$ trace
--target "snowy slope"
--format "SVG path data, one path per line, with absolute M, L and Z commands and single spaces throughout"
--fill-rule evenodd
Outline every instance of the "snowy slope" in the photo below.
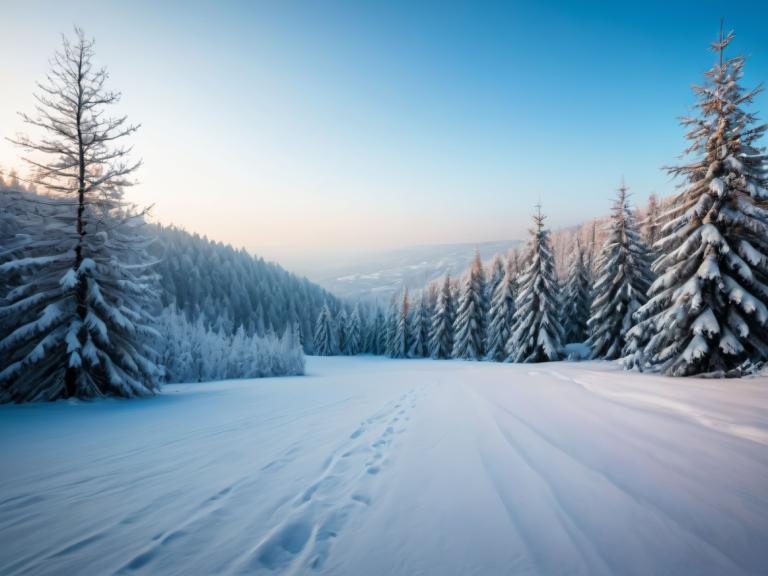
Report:
M 489 575 L 494 574 L 765 574 L 768 553 L 768 378 L 734 381 L 673 380 L 619 371 L 609 363 L 525 365 L 348 358 L 308 359 L 308 377 L 168 386 L 161 397 L 148 400 L 0 407 L 0 574 L 211 574 L 272 573 Z

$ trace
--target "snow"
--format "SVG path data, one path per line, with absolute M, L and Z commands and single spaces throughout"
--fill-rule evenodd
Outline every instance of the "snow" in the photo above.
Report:
M 409 574 L 622 574 L 760 574 L 768 561 L 768 378 L 729 380 L 675 379 L 623 371 L 614 363 L 592 362 L 519 365 L 474 362 L 333 357 L 308 359 L 306 377 L 168 385 L 158 398 L 0 406 L 0 572 L 4 574 L 238 574 L 242 573 Z

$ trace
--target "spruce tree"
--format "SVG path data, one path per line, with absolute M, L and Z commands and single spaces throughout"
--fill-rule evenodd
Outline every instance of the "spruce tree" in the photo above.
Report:
M 362 353 L 361 316 L 360 318 L 359 306 L 356 305 L 348 319 L 347 325 L 347 329 L 344 354 L 348 355 L 356 355 Z
M 288 324 L 292 326 L 292 335 L 299 348 L 303 350 L 304 348 L 304 337 L 300 322 L 298 320 L 294 320 L 292 324 Z
M 427 357 L 429 354 L 429 341 L 430 315 L 428 297 L 426 293 L 422 293 L 419 298 L 413 312 L 411 326 L 411 331 L 409 356 L 414 357 Z
M 670 376 L 684 376 L 697 374 L 738 375 L 744 362 L 764 361 L 768 355 L 768 174 L 766 167 L 768 157 L 758 143 L 768 128 L 746 109 L 762 88 L 747 91 L 740 85 L 745 61 L 743 56 L 725 57 L 725 49 L 735 37 L 732 32 L 724 37 L 721 29 L 720 40 L 711 45 L 719 59 L 706 74 L 703 85 L 694 87 L 699 115 L 682 119 L 690 143 L 686 152 L 693 157 L 692 163 L 668 169 L 671 174 L 685 179 L 683 187 L 664 214 L 661 238 L 656 245 L 660 253 L 652 268 L 659 276 L 650 289 L 650 299 L 638 315 L 641 321 L 631 332 L 647 342 L 640 365 L 650 364 Z
M 590 297 L 591 289 L 589 276 L 587 270 L 586 255 L 577 237 L 576 245 L 571 256 L 571 261 L 565 289 L 565 298 L 563 304 L 563 315 L 564 337 L 566 343 L 577 342 L 583 342 L 587 336 L 587 324 L 590 314 Z
M 515 301 L 517 293 L 517 276 L 515 270 L 515 261 L 510 259 L 507 264 L 505 273 L 501 280 L 498 284 L 490 303 L 486 358 L 493 361 L 502 361 L 507 357 L 506 345 L 512 330 L 515 307 Z
M 49 209 L 43 224 L 33 226 L 17 249 L 24 257 L 7 259 L 0 254 L 0 276 L 18 275 L 21 284 L 0 299 L 0 372 L 0 402 L 50 400 L 72 397 L 136 396 L 152 394 L 158 387 L 163 370 L 156 363 L 157 280 L 148 251 L 151 239 L 144 230 L 143 214 L 134 212 L 124 198 L 124 189 L 133 184 L 132 176 L 141 163 L 129 160 L 130 147 L 121 143 L 138 129 L 123 116 L 109 117 L 109 108 L 119 102 L 120 94 L 106 89 L 107 72 L 93 64 L 94 44 L 77 28 L 74 42 L 64 39 L 63 49 L 54 56 L 46 83 L 40 84 L 35 116 L 22 115 L 23 120 L 45 135 L 36 140 L 23 135 L 12 141 L 31 154 L 27 159 L 33 170 L 32 181 L 48 194 Z
M 508 265 L 508 261 L 506 267 L 503 259 L 500 254 L 496 253 L 494 256 L 490 265 L 486 286 L 486 303 L 490 303 L 492 300 L 497 288 L 504 278 Z
M 397 358 L 405 358 L 409 357 L 411 346 L 411 331 L 410 304 L 407 289 L 403 293 L 402 301 L 398 311 L 393 347 L 392 357 Z
M 450 358 L 453 350 L 453 328 L 455 313 L 453 294 L 451 286 L 451 282 L 450 275 L 446 275 L 438 295 L 435 310 L 432 317 L 430 333 L 430 354 L 432 358 L 439 359 L 446 359 Z
M 594 281 L 596 277 L 595 269 L 597 258 L 597 253 L 598 249 L 597 244 L 597 223 L 593 220 L 590 233 L 589 243 L 587 249 L 586 269 L 590 282 L 590 286 L 594 286 Z M 590 298 L 591 303 L 592 298 Z
M 588 344 L 591 358 L 618 359 L 626 342 L 626 335 L 634 323 L 634 314 L 646 301 L 646 294 L 651 281 L 647 256 L 647 248 L 642 242 L 635 219 L 628 200 L 628 187 L 622 182 L 612 209 L 609 231 L 596 265 L 598 275 L 594 287 L 594 297 L 590 311 Z
M 396 353 L 396 339 L 399 316 L 399 307 L 395 296 L 393 296 L 391 300 L 386 319 L 385 342 L 385 354 L 390 357 L 394 357 Z
M 487 308 L 485 281 L 485 277 L 479 251 L 476 251 L 474 260 L 464 280 L 461 291 L 454 324 L 454 345 L 452 356 L 456 358 L 478 360 L 482 359 L 485 353 L 486 324 Z
M 376 312 L 370 334 L 370 338 L 369 349 L 372 354 L 377 355 L 384 355 L 386 351 L 386 323 L 383 311 L 377 306 Z
M 642 227 L 644 242 L 649 249 L 653 254 L 654 245 L 660 236 L 660 208 L 656 194 L 651 194 L 649 198 L 646 214 Z
M 321 356 L 330 356 L 336 354 L 336 344 L 337 340 L 331 312 L 327 302 L 321 310 L 316 322 L 316 327 L 314 337 L 314 354 Z
M 545 217 L 542 212 L 539 204 L 533 218 L 535 227 L 529 230 L 531 236 L 525 258 L 526 267 L 518 282 L 518 293 L 513 323 L 514 327 L 507 344 L 507 362 L 534 362 L 561 360 L 563 354 L 562 343 L 563 331 L 559 318 L 560 303 L 559 299 L 554 257 L 551 250 L 549 232 L 544 226 Z
M 344 308 L 341 308 L 337 316 L 337 321 L 338 351 L 340 355 L 348 355 L 348 340 L 349 322 L 348 317 Z

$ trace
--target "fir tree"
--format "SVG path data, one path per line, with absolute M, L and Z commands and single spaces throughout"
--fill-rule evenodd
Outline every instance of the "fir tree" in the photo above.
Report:
M 484 357 L 485 349 L 487 304 L 486 298 L 485 277 L 479 252 L 477 251 L 472 265 L 464 280 L 454 323 L 454 346 L 452 355 L 456 358 L 480 360 Z
M 670 173 L 685 178 L 684 186 L 664 214 L 660 240 L 655 244 L 660 254 L 652 268 L 660 276 L 649 289 L 651 298 L 638 314 L 641 321 L 631 332 L 642 341 L 647 341 L 640 364 L 649 363 L 667 375 L 680 376 L 707 373 L 718 375 L 739 374 L 744 361 L 763 361 L 768 355 L 768 212 L 768 174 L 766 167 L 767 155 L 757 144 L 768 126 L 756 124 L 756 116 L 745 108 L 762 88 L 746 92 L 740 84 L 745 60 L 741 55 L 726 59 L 725 50 L 734 37 L 732 32 L 724 37 L 721 29 L 720 40 L 712 44 L 720 59 L 707 73 L 704 85 L 695 87 L 699 117 L 684 118 L 682 122 L 689 130 L 687 137 L 691 142 L 686 152 L 694 157 L 692 163 L 669 169 Z
M 633 316 L 646 301 L 646 294 L 651 281 L 647 259 L 647 249 L 642 242 L 635 219 L 628 202 L 628 189 L 622 181 L 612 211 L 609 231 L 596 265 L 598 276 L 594 286 L 594 298 L 590 311 L 588 344 L 591 350 L 591 358 L 618 359 L 626 342 L 626 334 L 634 324 Z
M 380 307 L 377 307 L 370 334 L 369 350 L 372 354 L 379 355 L 384 355 L 386 351 L 386 323 L 384 315 Z
M 292 334 L 295 341 L 300 349 L 304 350 L 304 337 L 300 322 L 298 320 L 294 320 L 292 324 Z
M 385 342 L 385 354 L 390 357 L 394 357 L 396 354 L 396 339 L 399 316 L 399 306 L 394 296 L 393 295 L 386 319 Z
M 583 342 L 587 336 L 587 324 L 590 314 L 590 297 L 591 289 L 589 276 L 587 271 L 586 255 L 578 239 L 572 255 L 565 291 L 565 296 L 563 312 L 563 319 L 565 342 Z
M 362 344 L 361 323 L 359 307 L 355 306 L 351 315 L 349 316 L 347 326 L 347 331 L 344 354 L 348 355 L 356 355 L 362 353 Z
M 331 312 L 329 306 L 325 303 L 317 319 L 314 337 L 314 351 L 316 355 L 325 356 L 330 356 L 336 354 L 336 347 L 335 345 L 337 340 L 333 323 Z
M 337 320 L 338 352 L 343 355 L 348 355 L 348 330 L 349 332 L 348 318 L 345 310 L 342 307 L 338 313 Z
M 660 209 L 658 200 L 655 194 L 651 194 L 649 198 L 646 214 L 642 228 L 644 241 L 647 247 L 653 252 L 655 243 L 659 239 L 660 229 Z
M 587 260 L 586 271 L 590 281 L 590 285 L 593 286 L 596 276 L 595 269 L 597 258 L 597 222 L 593 220 L 591 228 L 589 242 L 587 249 Z M 590 298 L 591 303 L 592 298 Z
M 508 261 L 506 267 L 503 259 L 500 254 L 495 254 L 489 268 L 488 279 L 486 286 L 486 303 L 490 303 L 492 300 L 497 288 L 504 278 L 508 265 Z
M 430 354 L 432 358 L 441 359 L 446 359 L 450 358 L 453 350 L 453 328 L 455 313 L 453 294 L 451 286 L 451 282 L 450 275 L 447 275 L 439 292 L 434 313 L 432 318 L 430 334 Z
M 368 346 L 371 327 L 369 315 L 367 309 L 361 308 L 359 301 L 352 311 L 357 313 L 359 330 L 359 339 L 358 350 L 355 354 L 368 353 L 369 351 Z
M 411 330 L 410 305 L 407 290 L 405 290 L 403 296 L 401 304 L 398 311 L 394 340 L 392 357 L 397 358 L 405 358 L 409 357 L 411 346 Z
M 110 395 L 127 397 L 152 394 L 157 388 L 163 371 L 155 362 L 156 275 L 151 270 L 152 261 L 147 252 L 151 239 L 145 234 L 142 213 L 134 213 L 124 199 L 124 189 L 132 184 L 131 176 L 141 163 L 128 161 L 130 147 L 119 144 L 138 129 L 123 117 L 108 117 L 109 107 L 119 102 L 120 94 L 106 89 L 107 72 L 93 65 L 94 44 L 77 28 L 74 43 L 65 38 L 62 51 L 55 55 L 47 82 L 39 85 L 36 116 L 21 115 L 26 122 L 46 134 L 38 140 L 22 136 L 13 141 L 32 154 L 28 160 L 34 171 L 32 181 L 50 194 L 48 213 L 43 217 L 44 225 L 35 224 L 20 245 L 1 247 L 22 252 L 24 257 L 7 260 L 0 254 L 0 275 L 18 274 L 22 283 L 0 300 L 0 325 L 6 327 L 0 335 L 0 401 L 54 400 L 71 397 L 87 398 Z
M 429 331 L 431 318 L 428 301 L 427 293 L 422 293 L 415 307 L 412 318 L 409 356 L 414 357 L 427 357 L 429 354 Z
M 507 264 L 506 271 L 502 279 L 498 284 L 492 298 L 489 313 L 489 318 L 486 359 L 494 361 L 502 361 L 507 357 L 506 346 L 512 330 L 515 307 L 515 301 L 517 293 L 517 275 L 515 271 L 515 259 L 510 259 Z
M 541 214 L 541 206 L 537 206 L 537 212 L 533 218 L 535 226 L 530 232 L 531 236 L 525 258 L 526 267 L 518 282 L 518 293 L 513 323 L 514 327 L 507 344 L 507 361 L 516 362 L 532 362 L 561 360 L 563 351 L 561 343 L 563 332 L 559 319 L 559 308 L 558 285 L 555 273 L 555 264 L 550 245 L 549 232 L 544 226 L 545 217 Z

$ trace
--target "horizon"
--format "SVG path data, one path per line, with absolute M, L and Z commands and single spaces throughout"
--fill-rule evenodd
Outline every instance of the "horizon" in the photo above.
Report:
M 0 96 L 0 122 L 7 137 L 26 130 L 15 113 L 31 111 L 30 99 L 64 33 L 70 37 L 75 23 L 96 40 L 96 61 L 110 72 L 109 87 L 124 93 L 118 109 L 142 127 L 132 139 L 136 158 L 145 161 L 126 197 L 140 206 L 154 204 L 153 220 L 172 224 L 279 262 L 395 250 L 421 245 L 466 244 L 525 238 L 534 204 L 541 199 L 551 229 L 570 227 L 608 212 L 615 188 L 625 176 L 636 206 L 643 207 L 650 193 L 672 195 L 675 183 L 660 167 L 675 163 L 686 143 L 676 117 L 689 112 L 695 101 L 690 85 L 700 81 L 715 57 L 706 47 L 716 38 L 721 14 L 726 14 L 725 28 L 736 30 L 735 51 L 749 55 L 744 82 L 750 88 L 768 77 L 768 51 L 754 9 L 747 18 L 723 2 L 679 3 L 628 8 L 527 2 L 478 8 L 469 4 L 412 8 L 400 3 L 380 7 L 335 3 L 321 7 L 300 3 L 256 6 L 233 2 L 221 7 L 142 4 L 142 11 L 84 1 L 66 7 L 42 1 L 7 6 L 6 13 L 17 25 L 0 39 L 6 54 L 23 39 L 31 48 L 0 64 L 3 77 L 15 79 Z M 24 172 L 19 150 L 4 139 L 0 144 L 0 167 Z M 762 92 L 752 108 L 765 109 L 768 99 Z M 121 22 L 121 35 L 110 34 L 115 20 Z M 590 147 L 580 141 L 589 132 Z M 171 78 L 166 70 L 182 70 Z

